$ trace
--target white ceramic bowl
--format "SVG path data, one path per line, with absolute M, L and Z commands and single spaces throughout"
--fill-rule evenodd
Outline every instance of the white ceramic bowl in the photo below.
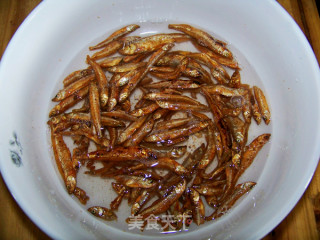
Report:
M 153 238 L 178 239 L 259 239 L 273 229 L 292 209 L 307 188 L 317 164 L 320 150 L 320 134 L 318 124 L 320 120 L 320 85 L 319 66 L 307 41 L 300 29 L 276 1 L 268 0 L 264 1 L 238 0 L 223 1 L 164 0 L 160 1 L 152 0 L 115 1 L 95 0 L 45 0 L 35 9 L 21 26 L 11 41 L 2 59 L 0 73 L 0 101 L 1 117 L 0 160 L 1 172 L 14 198 L 33 221 L 50 236 L 56 239 L 149 239 Z M 272 112 L 272 124 L 268 127 L 262 127 L 261 131 L 273 133 L 271 141 L 259 154 L 254 164 L 245 174 L 244 179 L 258 181 L 257 186 L 248 194 L 225 216 L 198 228 L 193 227 L 187 232 L 166 235 L 146 232 L 142 233 L 129 231 L 127 225 L 121 221 L 111 223 L 98 220 L 88 213 L 85 208 L 67 194 L 51 154 L 46 123 L 51 105 L 50 100 L 61 85 L 62 77 L 73 70 L 79 69 L 83 66 L 88 46 L 101 40 L 113 30 L 131 23 L 140 23 L 143 27 L 142 34 L 167 31 L 167 23 L 189 23 L 207 30 L 229 43 L 241 65 L 243 81 L 252 84 L 256 84 L 265 90 Z M 109 192 L 108 188 L 96 187 L 88 191 Z M 123 220 L 128 213 L 121 212 Z M 251 139 L 257 132 L 250 132 Z M 103 199 L 101 203 L 108 202 Z

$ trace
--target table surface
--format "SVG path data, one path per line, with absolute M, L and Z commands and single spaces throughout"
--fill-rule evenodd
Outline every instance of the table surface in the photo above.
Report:
M 279 239 L 320 239 L 320 163 L 308 188 L 298 203 L 288 216 L 274 229 L 269 234 L 263 238 L 264 240 Z M 0 178 L 0 239 L 50 239 L 47 235 L 40 230 L 24 213 L 11 196 L 1 176 Z M 320 20 L 315 0 L 277 0 L 288 12 L 294 19 L 303 31 L 313 48 L 319 63 L 320 61 Z M 41 1 L 39 0 L 24 0 L 23 3 L 19 0 L 0 0 L 0 55 L 1 57 L 9 41 L 14 33 L 22 22 L 27 16 Z

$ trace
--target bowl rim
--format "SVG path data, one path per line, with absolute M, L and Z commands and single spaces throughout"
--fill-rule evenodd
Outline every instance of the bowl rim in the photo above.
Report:
M 320 151 L 320 145 L 315 147 L 312 156 L 313 161 L 310 161 L 310 166 L 304 176 L 303 180 L 300 181 L 296 191 L 289 199 L 284 208 L 280 209 L 278 213 L 274 215 L 274 217 L 269 219 L 264 225 L 269 227 L 263 227 L 257 230 L 252 234 L 254 238 L 259 238 L 264 236 L 281 222 L 292 210 L 301 198 L 308 187 L 316 170 L 319 161 Z M 14 188 L 14 184 L 8 180 L 8 175 L 4 161 L 4 159 L 0 159 L 0 171 L 4 181 L 8 188 L 12 196 L 27 216 L 44 232 L 53 238 L 59 238 L 59 234 L 49 227 L 40 217 L 35 214 L 33 214 L 28 204 L 21 198 L 16 197 L 19 189 Z M 290 15 L 277 1 L 270 0 L 265 3 L 267 4 L 271 4 L 274 9 L 286 20 L 288 20 L 293 28 L 293 31 L 302 43 L 306 46 L 305 50 L 309 59 L 312 60 L 313 65 L 309 67 L 314 71 L 314 73 L 320 81 L 320 74 L 319 65 L 311 46 L 301 29 Z M 14 34 L 6 48 L 3 54 L 0 66 L 0 78 L 3 71 L 2 63 L 6 61 L 15 41 L 18 41 L 20 37 L 32 22 L 36 20 L 38 13 L 42 11 L 50 0 L 46 0 L 39 3 L 24 20 Z M 314 142 L 320 142 L 320 128 L 317 131 L 317 137 Z M 320 90 L 320 82 L 317 80 L 318 88 Z M 319 100 L 320 102 L 320 96 L 318 96 Z

